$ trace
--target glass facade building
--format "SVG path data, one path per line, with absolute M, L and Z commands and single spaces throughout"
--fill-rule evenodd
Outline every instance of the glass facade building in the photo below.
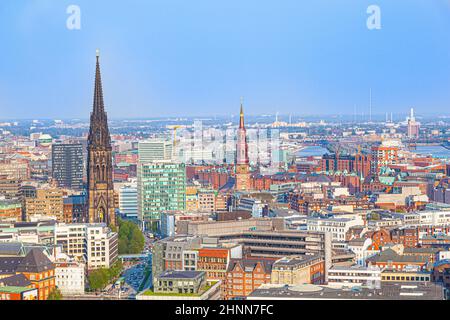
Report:
M 185 164 L 168 161 L 155 161 L 146 163 L 140 163 L 138 167 L 138 207 L 139 219 L 147 229 L 149 224 L 159 223 L 162 212 L 173 211 L 184 211 L 186 203 L 186 169 Z

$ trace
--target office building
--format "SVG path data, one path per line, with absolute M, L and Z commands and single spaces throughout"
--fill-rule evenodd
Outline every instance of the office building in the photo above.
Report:
M 165 160 L 172 160 L 173 142 L 168 140 L 160 139 L 151 139 L 144 141 L 139 141 L 138 147 L 139 163 L 145 163 L 154 161 Z
M 146 229 L 151 229 L 156 230 L 161 217 L 161 212 L 172 211 L 181 211 L 185 210 L 186 200 L 186 169 L 184 164 L 167 161 L 156 161 L 149 163 L 140 163 L 138 169 L 138 209 L 139 219 L 143 224 Z
M 252 293 L 247 298 L 247 300 L 378 300 L 445 300 L 446 297 L 444 287 L 438 284 L 430 283 L 416 283 L 413 285 L 401 283 L 386 283 L 382 282 L 380 287 L 370 288 L 372 287 L 359 287 L 354 290 L 349 290 L 346 288 L 336 288 L 324 285 L 316 285 L 308 284 L 293 286 L 269 285 L 263 285 Z
M 119 190 L 119 210 L 122 215 L 129 219 L 138 219 L 138 194 L 137 185 L 135 184 L 133 185 L 128 185 L 122 186 Z
M 83 163 L 83 148 L 82 144 L 54 144 L 52 147 L 52 177 L 59 187 L 77 190 L 81 190 L 83 187 L 83 174 L 84 170 Z
M 328 285 L 335 287 L 349 287 L 349 288 L 357 286 L 379 286 L 381 283 L 381 269 L 378 267 L 369 267 L 358 265 L 354 265 L 349 267 L 343 266 L 334 266 L 328 270 Z
M 63 190 L 54 188 L 47 189 L 40 189 L 36 190 L 36 196 L 33 198 L 25 198 L 25 213 L 26 221 L 30 221 L 44 219 L 53 219 L 60 222 L 64 222 L 64 209 Z
M 109 268 L 118 260 L 118 234 L 114 232 L 104 224 L 57 224 L 55 231 L 55 242 L 62 247 L 62 251 L 70 257 L 75 259 L 76 261 L 86 263 L 88 270 L 103 268 Z
M 323 284 L 325 281 L 325 262 L 323 257 L 314 255 L 310 256 L 289 256 L 278 260 L 272 265 L 271 282 L 273 284 L 277 284 L 294 285 L 307 283 L 314 284 Z

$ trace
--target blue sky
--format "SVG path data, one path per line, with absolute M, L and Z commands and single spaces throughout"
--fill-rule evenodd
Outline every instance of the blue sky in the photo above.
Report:
M 235 114 L 239 111 L 240 96 L 245 97 L 246 111 L 250 114 L 275 113 L 300 115 L 313 114 L 352 114 L 355 106 L 358 114 L 368 113 L 369 87 L 373 90 L 374 113 L 407 112 L 412 105 L 420 113 L 450 113 L 450 0 L 319 0 L 309 1 L 287 0 L 130 0 L 124 1 L 88 0 L 2 0 L 0 4 L 0 118 L 87 118 L 91 109 L 96 48 L 100 48 L 106 107 L 110 117 L 203 116 Z M 380 5 L 382 17 L 382 30 L 371 30 L 366 27 L 367 7 L 372 4 Z M 68 30 L 66 9 L 71 3 L 81 7 L 81 30 Z

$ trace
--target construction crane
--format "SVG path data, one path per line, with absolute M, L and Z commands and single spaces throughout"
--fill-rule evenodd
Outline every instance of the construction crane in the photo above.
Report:
M 170 125 L 172 126 L 168 126 L 168 128 L 173 130 L 173 148 L 172 152 L 174 156 L 175 155 L 177 143 L 177 133 L 178 129 L 182 128 L 184 126 L 178 125 Z

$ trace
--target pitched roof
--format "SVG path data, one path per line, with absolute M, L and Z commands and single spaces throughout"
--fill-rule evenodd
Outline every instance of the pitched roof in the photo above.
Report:
M 31 285 L 31 282 L 22 274 L 19 274 L 1 279 L 0 280 L 0 288 L 1 286 L 20 287 L 27 287 Z
M 201 248 L 203 249 L 199 249 L 199 257 L 208 257 L 223 258 L 227 258 L 228 256 L 229 250 L 226 248 Z
M 22 257 L 0 257 L 0 275 L 11 275 L 16 273 L 17 268 L 22 262 L 24 258 Z
M 273 265 L 277 259 L 270 260 L 262 259 L 252 259 L 247 258 L 243 259 L 233 259 L 231 260 L 227 271 L 230 272 L 234 270 L 236 266 L 237 265 L 238 265 L 246 272 L 253 272 L 253 271 L 256 267 L 258 263 L 260 263 L 265 273 L 270 273 Z
M 45 271 L 52 270 L 54 269 L 54 265 L 44 253 L 40 250 L 34 247 L 23 259 L 22 263 L 19 264 L 17 268 L 17 272 L 28 272 L 39 273 Z
M 16 256 L 20 254 L 23 247 L 24 246 L 20 243 L 1 243 L 0 246 L 0 256 Z
M 391 262 L 413 263 L 424 263 L 428 262 L 428 258 L 426 257 L 414 255 L 401 255 L 397 254 L 394 250 L 390 249 L 387 249 L 378 254 L 367 259 L 368 262 L 386 262 L 393 261 Z

